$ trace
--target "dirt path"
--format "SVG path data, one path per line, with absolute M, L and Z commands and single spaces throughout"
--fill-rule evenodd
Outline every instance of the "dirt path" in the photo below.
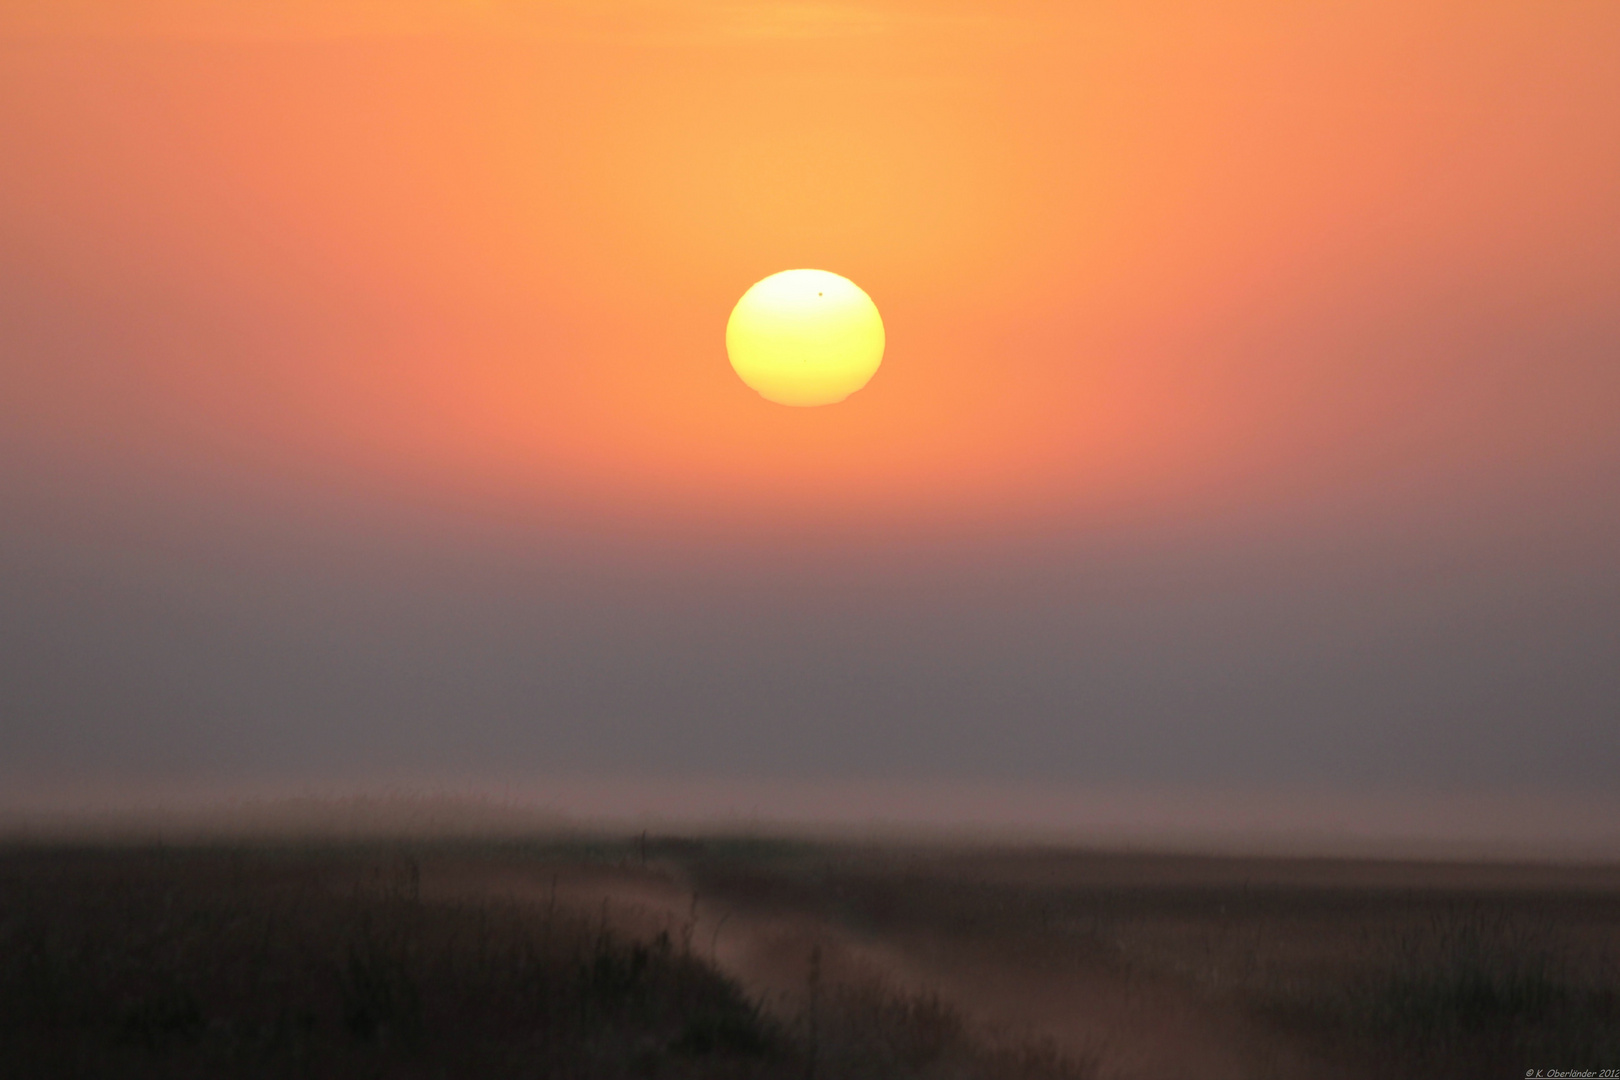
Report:
M 1174 980 L 1031 950 L 1011 951 L 968 940 L 902 933 L 874 939 L 810 911 L 758 909 L 694 890 L 680 865 L 664 864 L 645 867 L 582 866 L 558 872 L 476 868 L 423 883 L 425 895 L 498 894 L 589 911 L 603 910 L 612 923 L 632 933 L 651 935 L 663 930 L 717 964 L 771 1010 L 786 1018 L 797 1016 L 806 999 L 812 950 L 818 952 L 823 984 L 833 986 L 877 979 L 898 990 L 938 993 L 980 1029 L 1008 1039 L 1048 1039 L 1073 1058 L 1097 1062 L 1099 1080 L 1291 1080 L 1337 1080 L 1355 1075 L 1311 1059 L 1237 1010 L 1214 1003 Z

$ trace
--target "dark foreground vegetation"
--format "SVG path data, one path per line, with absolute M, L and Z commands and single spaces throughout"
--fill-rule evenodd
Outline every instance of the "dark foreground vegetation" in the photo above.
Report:
M 900 848 L 641 838 L 624 843 L 0 847 L 0 1078 L 332 1078 L 753 1078 L 768 1080 L 1147 1080 L 1181 1075 L 1248 1080 L 1458 1080 L 1620 1066 L 1620 871 L 1609 868 L 1198 858 L 1031 849 Z
M 0 1075 L 8 1077 L 387 1078 L 848 1077 L 994 1077 L 1064 1080 L 1089 1074 L 1048 1048 L 988 1047 L 938 998 L 893 993 L 876 986 L 812 989 L 809 1008 L 797 1015 L 770 1015 L 694 950 L 690 924 L 636 938 L 615 927 L 607 915 L 543 899 L 432 899 L 422 889 L 422 865 L 436 856 L 399 850 L 240 848 L 51 849 L 19 847 L 0 853 Z M 601 853 L 519 848 L 483 855 L 543 878 L 546 865 L 602 857 Z

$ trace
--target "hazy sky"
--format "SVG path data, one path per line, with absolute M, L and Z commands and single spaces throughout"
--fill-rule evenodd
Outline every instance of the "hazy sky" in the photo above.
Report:
M 604 776 L 907 780 L 1351 790 L 1604 790 L 1620 766 L 1620 7 L 1603 3 L 1070 4 L 728 3 L 120 3 L 0 2 L 0 784 L 229 783 Z M 796 411 L 761 401 L 727 367 L 722 334 L 731 305 L 755 279 L 792 266 L 820 266 L 856 280 L 884 312 L 889 348 L 874 382 L 840 406 Z

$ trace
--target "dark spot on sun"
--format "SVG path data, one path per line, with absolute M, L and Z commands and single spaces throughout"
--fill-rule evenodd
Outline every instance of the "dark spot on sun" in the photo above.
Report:
M 824 295 L 823 292 L 818 291 L 818 296 L 822 296 Z

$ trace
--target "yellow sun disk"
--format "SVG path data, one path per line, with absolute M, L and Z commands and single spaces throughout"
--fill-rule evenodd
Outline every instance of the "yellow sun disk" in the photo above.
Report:
M 814 406 L 836 403 L 865 386 L 880 365 L 885 345 L 884 327 L 871 297 L 848 279 L 826 271 L 801 269 L 779 272 L 756 283 L 740 299 L 731 314 L 725 334 L 730 363 L 742 381 L 770 401 L 791 406 Z

